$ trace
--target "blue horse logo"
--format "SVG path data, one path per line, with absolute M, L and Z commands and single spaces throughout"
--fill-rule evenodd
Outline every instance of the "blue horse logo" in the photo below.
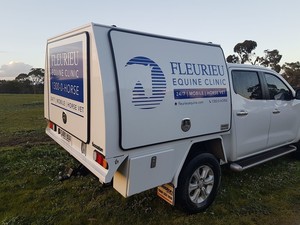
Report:
M 148 75 L 151 76 L 151 81 L 152 83 L 151 90 L 150 94 L 146 94 L 143 84 L 139 80 L 136 82 L 134 87 L 132 91 L 132 102 L 134 106 L 139 108 L 142 109 L 153 109 L 160 105 L 164 98 L 166 93 L 166 81 L 165 76 L 162 71 L 160 67 L 152 60 L 146 57 L 140 56 L 138 56 L 131 59 L 127 62 L 126 66 L 133 65 L 141 65 L 145 66 L 150 67 L 151 74 Z

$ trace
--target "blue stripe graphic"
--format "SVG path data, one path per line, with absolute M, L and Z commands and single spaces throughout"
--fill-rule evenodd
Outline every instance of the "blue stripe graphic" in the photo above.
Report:
M 131 59 L 127 62 L 126 66 L 131 65 L 140 65 L 147 66 L 151 67 L 151 75 L 150 73 L 151 81 L 151 88 L 150 92 L 146 93 L 145 89 L 140 81 L 137 81 L 132 91 L 132 101 L 133 105 L 140 108 L 141 109 L 153 109 L 157 107 L 163 100 L 165 96 L 166 92 L 166 80 L 162 70 L 161 69 L 155 62 L 150 59 L 146 57 L 140 56 L 138 56 Z M 147 91 L 148 89 L 150 87 L 147 87 Z

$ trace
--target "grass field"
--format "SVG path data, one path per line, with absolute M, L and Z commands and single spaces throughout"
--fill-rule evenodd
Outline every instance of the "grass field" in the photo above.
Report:
M 235 225 L 257 224 L 272 225 L 295 225 L 300 224 L 300 161 L 295 160 L 292 156 L 287 156 L 246 171 L 242 173 L 235 173 L 223 168 L 222 184 L 215 203 L 206 212 L 194 215 L 188 215 L 169 205 L 156 196 L 156 190 L 151 190 L 126 199 L 119 194 L 111 187 L 101 187 L 97 179 L 91 174 L 84 176 L 76 176 L 62 182 L 58 180 L 58 173 L 69 166 L 73 167 L 79 165 L 76 161 L 44 134 L 45 122 L 43 118 L 43 95 L 0 95 L 0 224 L 154 224 L 176 224 Z

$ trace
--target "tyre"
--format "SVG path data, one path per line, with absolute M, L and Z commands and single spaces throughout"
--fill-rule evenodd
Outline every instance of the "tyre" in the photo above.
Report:
M 189 162 L 182 170 L 180 174 L 178 182 L 178 186 L 176 189 L 176 205 L 180 207 L 185 211 L 189 213 L 197 213 L 203 211 L 209 207 L 213 202 L 217 194 L 221 179 L 221 171 L 219 163 L 217 159 L 211 154 L 207 153 L 202 154 L 198 155 Z

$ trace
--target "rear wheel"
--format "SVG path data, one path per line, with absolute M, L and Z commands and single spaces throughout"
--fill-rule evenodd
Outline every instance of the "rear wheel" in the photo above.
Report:
M 186 211 L 190 213 L 196 213 L 202 211 L 206 209 L 211 205 L 215 198 L 217 193 L 221 178 L 221 171 L 219 163 L 217 159 L 212 155 L 208 153 L 204 153 L 197 156 L 190 161 L 186 167 L 184 167 L 180 174 L 178 182 L 178 186 L 176 190 L 176 204 L 182 207 Z

